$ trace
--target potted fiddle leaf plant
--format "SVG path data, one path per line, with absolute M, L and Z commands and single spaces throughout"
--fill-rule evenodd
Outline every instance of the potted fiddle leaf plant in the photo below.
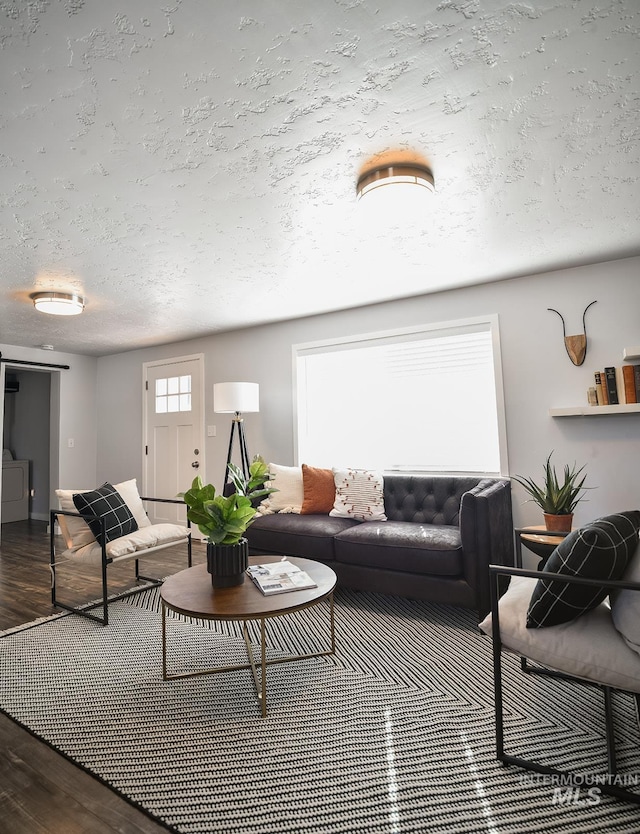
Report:
M 277 490 L 264 486 L 271 477 L 268 466 L 260 456 L 256 456 L 250 464 L 248 478 L 233 462 L 228 465 L 234 492 L 228 496 L 217 494 L 213 484 L 204 484 L 199 475 L 194 479 L 190 489 L 180 495 L 188 507 L 187 516 L 205 537 L 207 544 L 207 569 L 212 578 L 212 585 L 219 588 L 236 586 L 243 583 L 248 562 L 248 543 L 244 535 L 257 512 L 256 506 L 259 500 Z
M 585 490 L 589 488 L 584 486 L 586 475 L 582 475 L 585 466 L 578 468 L 576 462 L 571 467 L 565 464 L 563 474 L 560 478 L 551 462 L 552 451 L 544 464 L 544 480 L 539 484 L 531 479 L 516 475 L 512 477 L 532 496 L 528 500 L 536 503 L 542 509 L 547 531 L 562 532 L 569 532 L 572 528 L 573 515 L 576 505 L 584 498 Z

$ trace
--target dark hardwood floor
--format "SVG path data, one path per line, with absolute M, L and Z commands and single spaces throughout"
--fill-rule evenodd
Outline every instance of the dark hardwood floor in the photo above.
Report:
M 168 829 L 153 821 L 98 781 L 0 713 L 0 834 L 107 834 L 112 831 L 121 834 L 158 834 Z M 49 542 L 46 522 L 24 521 L 2 525 L 0 547 L 0 631 L 55 613 L 50 597 Z M 98 597 L 100 592 L 98 571 L 73 566 L 59 573 L 59 587 L 64 587 L 67 599 L 74 604 Z M 147 561 L 143 569 L 151 575 L 166 576 L 186 567 L 185 547 L 163 550 Z M 109 577 L 110 592 L 124 590 L 133 584 L 133 564 L 127 564 L 110 569 Z M 194 564 L 205 560 L 205 548 L 194 543 Z

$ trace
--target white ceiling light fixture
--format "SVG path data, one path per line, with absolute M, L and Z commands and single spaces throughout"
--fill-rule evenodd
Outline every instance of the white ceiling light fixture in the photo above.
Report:
M 85 299 L 78 295 L 70 293 L 51 291 L 36 292 L 30 296 L 33 301 L 35 308 L 39 311 L 47 314 L 64 316 L 77 315 L 83 312 L 85 304 Z
M 435 183 L 433 173 L 429 166 L 416 162 L 406 163 L 400 162 L 396 164 L 390 164 L 365 170 L 358 179 L 356 189 L 358 201 L 366 195 L 378 190 L 387 192 L 390 186 L 397 186 L 392 190 L 394 194 L 401 189 L 408 194 L 410 188 L 412 193 L 419 193 L 414 189 L 420 189 L 420 193 L 431 194 L 435 193 Z

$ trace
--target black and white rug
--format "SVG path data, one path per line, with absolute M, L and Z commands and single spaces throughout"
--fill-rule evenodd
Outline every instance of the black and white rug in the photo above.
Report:
M 491 641 L 477 631 L 472 612 L 394 597 L 339 591 L 336 605 L 337 656 L 269 666 L 268 672 L 269 715 L 262 719 L 249 670 L 163 682 L 157 589 L 112 604 L 108 628 L 66 614 L 4 635 L 0 641 L 0 709 L 172 830 L 192 834 L 266 834 L 284 832 L 315 834 L 434 832 L 514 834 L 521 832 L 640 832 L 640 808 L 604 796 L 573 795 L 536 782 L 535 775 L 495 761 Z M 599 693 L 562 682 L 522 678 L 516 658 L 506 661 L 505 680 L 509 697 L 506 742 L 508 753 L 538 754 L 552 765 L 572 763 L 583 772 L 607 771 Z M 168 625 L 169 655 L 173 672 L 245 661 L 244 643 L 232 625 L 219 628 L 173 616 Z M 328 621 L 327 608 L 318 607 L 267 623 L 270 644 L 286 653 L 325 647 Z M 619 695 L 615 706 L 620 732 L 620 765 L 640 779 L 639 737 L 631 700 Z

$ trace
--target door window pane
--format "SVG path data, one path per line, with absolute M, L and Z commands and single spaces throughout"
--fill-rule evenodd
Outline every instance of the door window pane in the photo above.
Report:
M 191 375 L 184 375 L 179 377 L 173 377 L 157 379 L 155 386 L 155 413 L 183 412 L 188 412 L 192 410 L 191 397 Z

